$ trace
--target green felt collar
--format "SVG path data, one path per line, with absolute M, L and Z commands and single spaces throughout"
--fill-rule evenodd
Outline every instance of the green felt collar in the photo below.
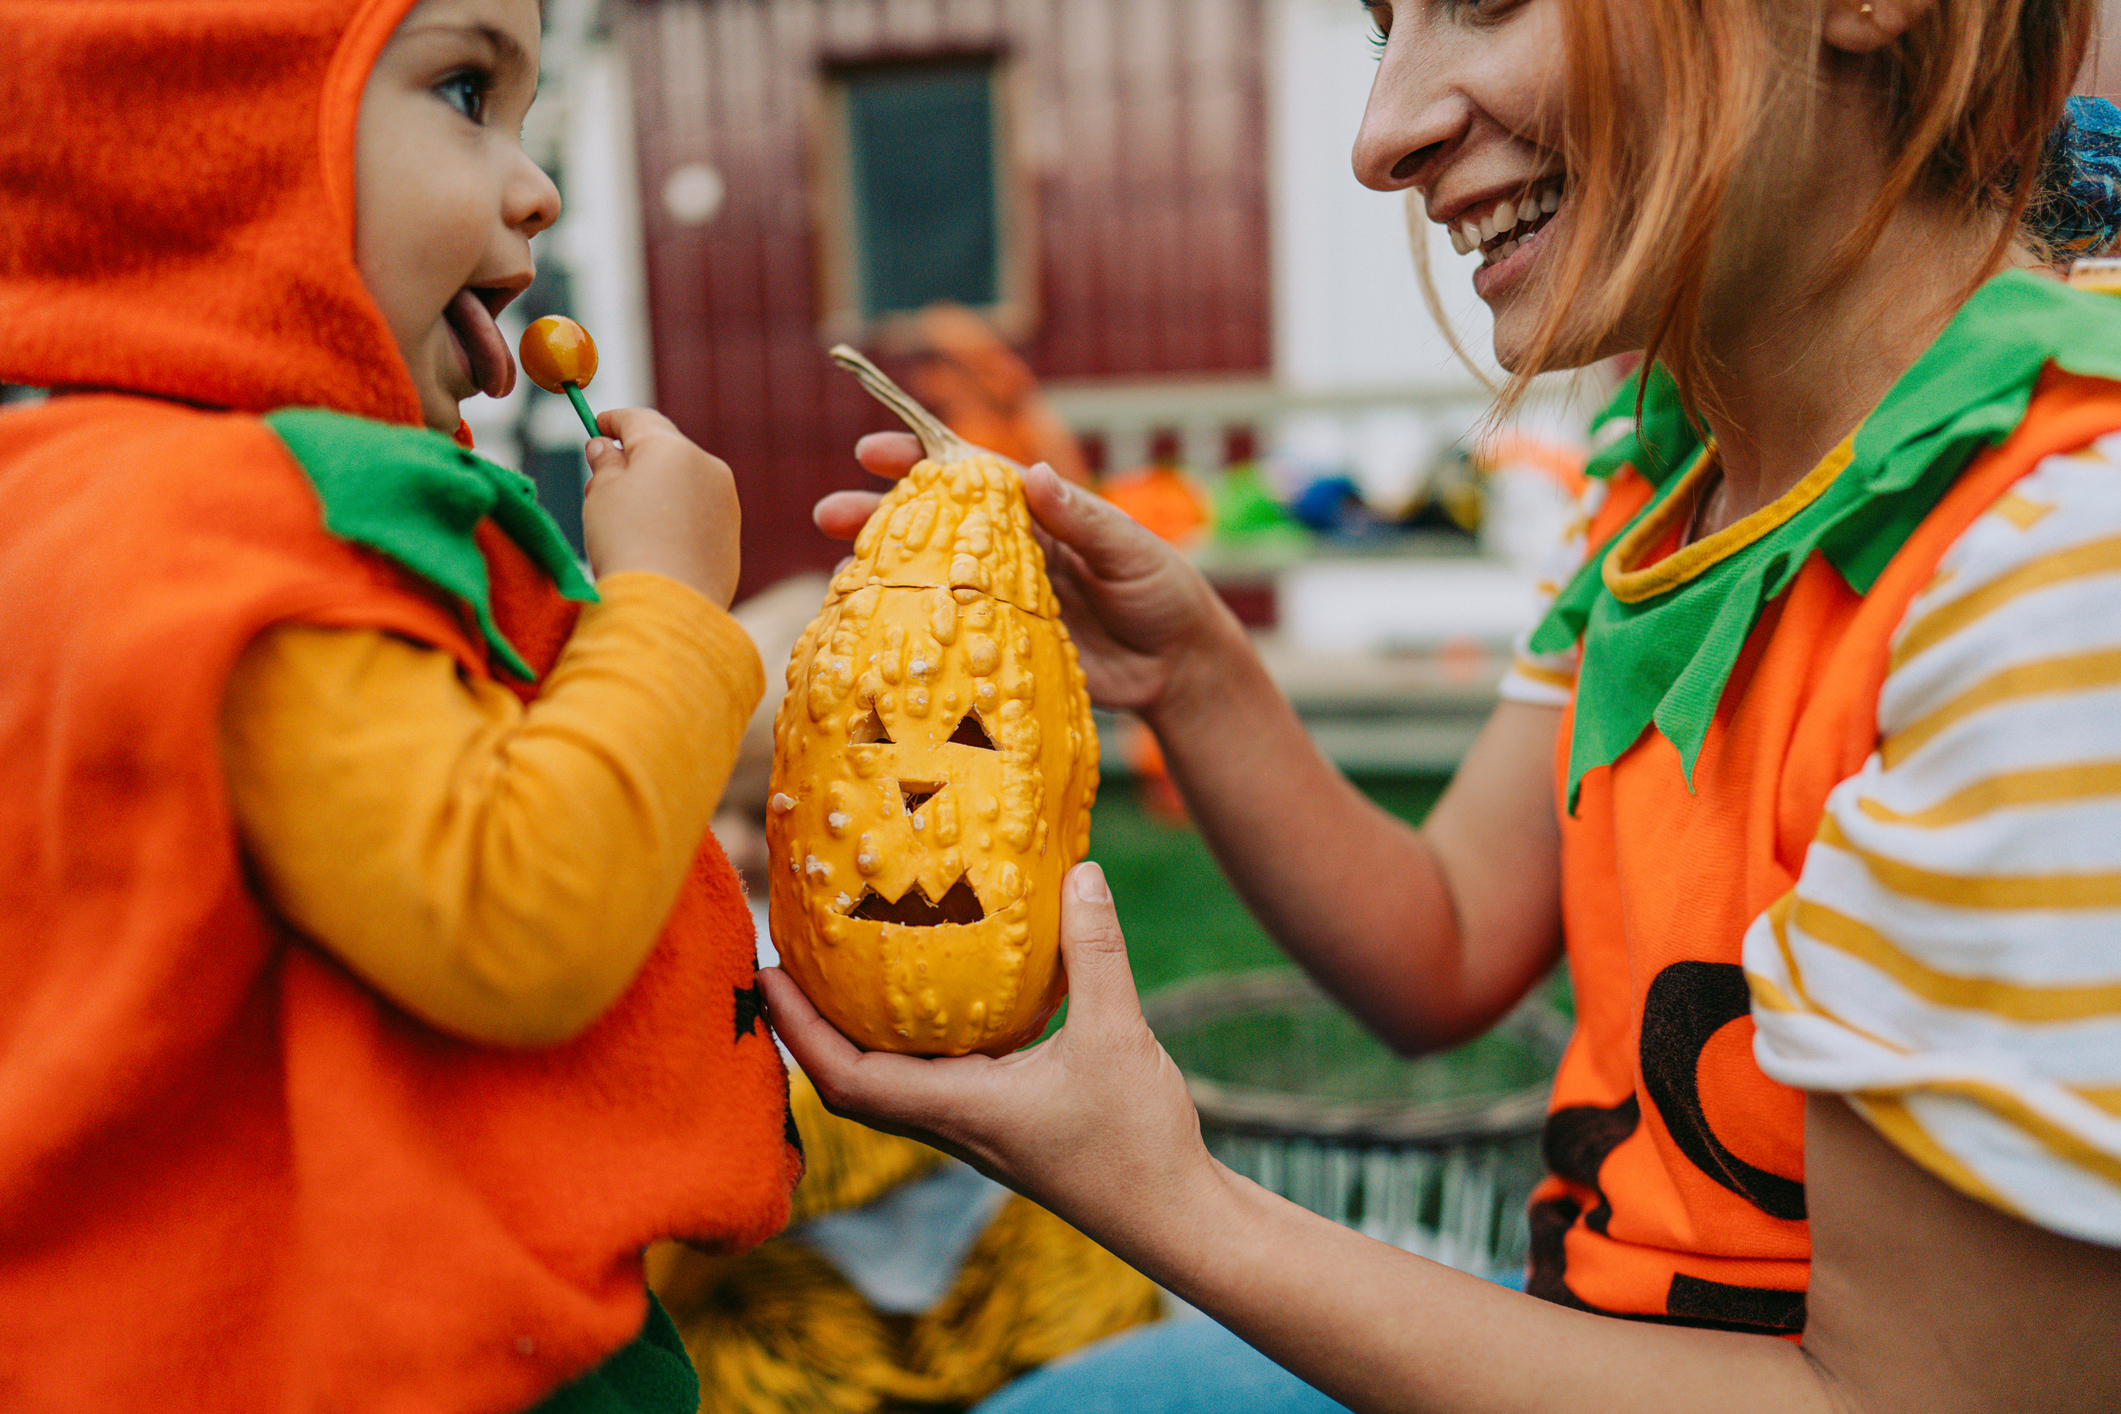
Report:
M 2022 421 L 2037 381 L 2051 361 L 2077 374 L 2121 379 L 2121 302 L 2013 270 L 1986 282 L 1823 466 L 1806 479 L 1815 494 L 1793 509 L 1781 501 L 1713 538 L 1732 548 L 1696 557 L 1696 572 L 1647 593 L 1638 576 L 1628 576 L 1627 603 L 1608 584 L 1607 553 L 1595 554 L 1564 589 L 1530 641 L 1534 652 L 1556 652 L 1582 641 L 1566 795 L 1572 812 L 1584 774 L 1618 759 L 1652 724 L 1679 750 L 1689 785 L 1708 728 L 1742 648 L 1765 605 L 1788 588 L 1812 554 L 1819 553 L 1856 592 L 1864 594 L 1977 454 L 2006 439 Z M 1601 477 L 1631 465 L 1659 490 L 1612 543 L 1619 547 L 1652 518 L 1668 519 L 1692 478 L 1672 474 L 1697 463 L 1704 451 L 1667 375 L 1653 371 L 1639 425 L 1599 453 L 1588 470 Z M 1632 407 L 1637 385 L 1631 379 L 1607 413 Z
M 530 479 L 483 459 L 433 430 L 392 425 L 319 409 L 285 409 L 264 418 L 301 465 L 322 501 L 325 527 L 337 536 L 375 550 L 469 605 L 496 661 L 527 682 L 536 676 L 493 622 L 488 566 L 473 537 L 477 525 L 488 516 L 552 578 L 562 596 L 582 602 L 595 602 L 597 593 L 581 571 L 561 531 L 540 505 Z

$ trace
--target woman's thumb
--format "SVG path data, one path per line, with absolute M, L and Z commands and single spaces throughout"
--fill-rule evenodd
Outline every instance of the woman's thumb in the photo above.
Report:
M 1083 863 L 1064 878 L 1060 944 L 1069 984 L 1071 1026 L 1084 1021 L 1097 1030 L 1116 1025 L 1140 1026 L 1140 1006 L 1122 932 L 1106 878 L 1097 863 Z
M 1168 551 L 1156 537 L 1127 515 L 1094 493 L 1068 484 L 1045 462 L 1033 466 L 1024 476 L 1025 495 L 1035 518 L 1048 533 L 1078 553 L 1094 575 L 1111 580 L 1135 579 L 1151 574 Z

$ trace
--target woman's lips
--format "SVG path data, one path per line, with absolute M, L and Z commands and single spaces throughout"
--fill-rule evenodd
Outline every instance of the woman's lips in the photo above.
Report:
M 464 353 L 473 387 L 493 398 L 504 398 L 513 390 L 516 377 L 516 367 L 513 355 L 486 303 L 471 289 L 465 288 L 457 293 L 445 310 L 445 318 Z
M 1510 254 L 1477 267 L 1472 273 L 1472 285 L 1477 296 L 1486 300 L 1516 284 L 1538 258 L 1559 217 L 1550 215 L 1529 234 L 1519 239 Z

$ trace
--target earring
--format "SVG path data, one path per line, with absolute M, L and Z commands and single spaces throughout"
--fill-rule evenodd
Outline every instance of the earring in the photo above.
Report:
M 1860 18 L 1869 19 L 1874 18 L 1874 8 L 1872 4 L 1868 3 L 1864 3 L 1859 6 L 1857 13 Z

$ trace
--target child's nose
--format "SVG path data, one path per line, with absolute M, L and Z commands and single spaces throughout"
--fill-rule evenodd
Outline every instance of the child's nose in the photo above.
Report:
M 504 216 L 510 226 L 520 229 L 526 237 L 534 236 L 556 223 L 561 210 L 562 198 L 552 178 L 526 155 L 521 160 L 521 169 L 510 190 Z

